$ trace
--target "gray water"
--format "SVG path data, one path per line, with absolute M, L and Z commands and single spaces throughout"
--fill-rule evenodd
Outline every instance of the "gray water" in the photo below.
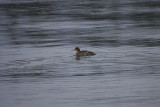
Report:
M 94 0 L 13 0 L 0 0 L 0 107 L 159 107 L 160 105 L 160 0 Z M 73 49 L 77 46 L 83 49 L 95 52 L 96 56 L 76 58 Z

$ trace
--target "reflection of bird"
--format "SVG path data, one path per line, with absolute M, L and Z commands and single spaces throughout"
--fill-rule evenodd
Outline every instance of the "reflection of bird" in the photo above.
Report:
M 76 56 L 90 56 L 97 55 L 94 53 L 89 51 L 83 50 L 81 52 L 79 47 L 77 47 L 73 50 L 76 50 Z

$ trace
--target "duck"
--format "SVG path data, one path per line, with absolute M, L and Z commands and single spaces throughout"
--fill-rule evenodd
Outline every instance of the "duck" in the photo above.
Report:
M 79 47 L 75 47 L 74 51 L 75 50 L 76 51 L 76 55 L 77 57 L 84 56 L 90 56 L 97 55 L 95 53 L 90 51 L 84 50 L 80 50 L 80 48 Z

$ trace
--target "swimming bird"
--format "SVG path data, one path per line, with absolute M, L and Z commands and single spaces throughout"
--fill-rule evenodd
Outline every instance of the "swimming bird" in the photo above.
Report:
M 82 52 L 79 47 L 77 47 L 74 49 L 76 52 L 76 56 L 80 57 L 81 56 L 92 56 L 97 54 L 94 53 L 86 50 L 82 50 Z

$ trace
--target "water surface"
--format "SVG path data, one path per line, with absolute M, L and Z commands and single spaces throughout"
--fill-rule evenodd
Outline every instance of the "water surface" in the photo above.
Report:
M 41 0 L 37 1 L 31 0 L 1 0 L 0 3 L 0 55 L 0 106 L 5 107 L 42 107 L 46 106 L 51 107 L 106 107 L 159 107 L 160 105 L 160 55 L 160 4 L 159 0 L 134 0 L 128 0 L 118 1 L 112 0 L 108 1 L 100 0 Z M 78 45 L 81 49 L 93 51 L 97 55 L 90 57 L 84 57 L 76 58 L 73 49 Z

